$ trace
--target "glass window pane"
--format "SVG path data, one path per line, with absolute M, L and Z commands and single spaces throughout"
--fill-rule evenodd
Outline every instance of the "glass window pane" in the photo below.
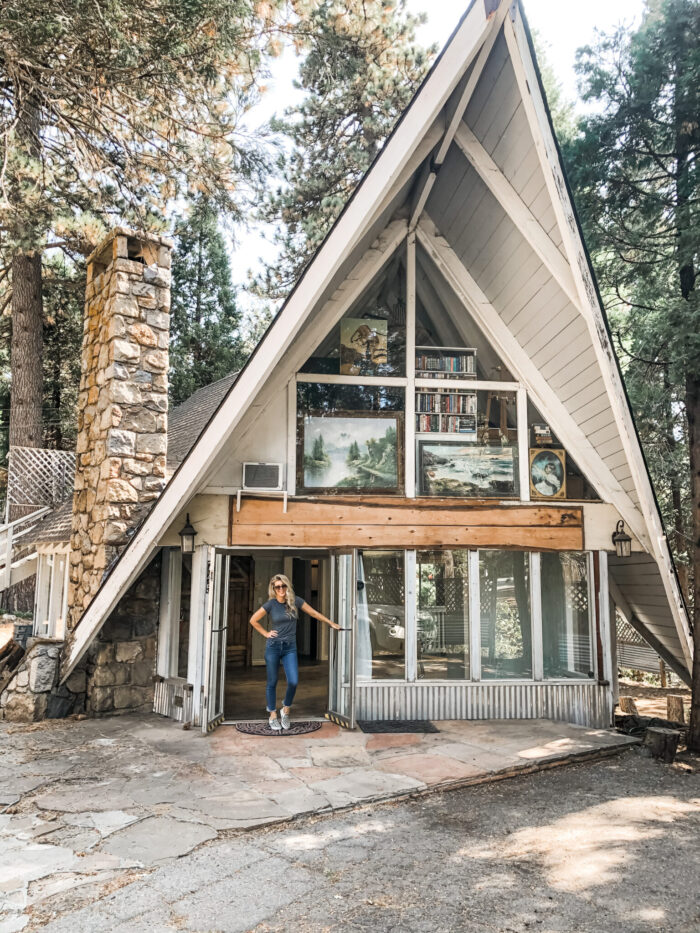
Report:
M 595 500 L 600 498 L 596 491 L 579 469 L 550 426 L 530 400 L 527 406 L 529 438 L 530 460 L 529 466 L 531 499 Z
M 469 579 L 467 550 L 446 550 L 442 551 L 418 551 L 416 561 L 417 625 L 417 672 L 419 680 L 468 679 L 470 675 L 469 639 Z
M 304 373 L 332 374 L 354 376 L 404 376 L 406 371 L 406 257 L 404 248 L 400 248 L 382 273 L 365 292 L 361 298 L 330 331 L 301 369 Z
M 357 632 L 356 659 L 358 680 L 395 679 L 405 679 L 404 551 L 370 551 L 366 550 L 358 553 Z
M 465 390 L 455 391 L 443 386 L 416 389 L 417 467 L 417 496 L 453 496 L 469 498 L 518 498 L 519 484 L 516 395 L 508 391 Z
M 575 677 L 587 677 L 592 669 L 588 572 L 587 554 L 578 552 L 542 553 L 541 559 L 543 670 L 545 679 Z
M 180 605 L 180 612 L 178 624 L 178 654 L 177 677 L 187 678 L 188 666 L 190 619 L 192 554 L 182 554 L 182 563 Z
M 495 381 L 513 381 L 512 375 L 481 329 L 449 286 L 423 248 L 418 244 L 416 252 L 417 263 L 416 272 L 416 337 L 417 355 L 433 355 L 428 352 L 421 354 L 419 350 L 427 351 L 431 348 L 470 348 L 474 354 L 473 374 L 480 380 Z
M 531 657 L 531 616 L 529 586 L 529 554 L 521 551 L 486 551 L 479 551 L 482 679 L 527 678 L 532 676 Z
M 381 387 L 300 384 L 298 394 L 297 454 L 297 491 L 321 492 L 396 493 L 403 489 L 404 389 L 392 391 Z

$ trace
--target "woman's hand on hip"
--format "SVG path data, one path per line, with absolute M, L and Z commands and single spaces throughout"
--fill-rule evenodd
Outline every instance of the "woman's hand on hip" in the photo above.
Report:
M 265 633 L 267 639 L 276 637 L 278 633 L 277 630 L 271 630 Z

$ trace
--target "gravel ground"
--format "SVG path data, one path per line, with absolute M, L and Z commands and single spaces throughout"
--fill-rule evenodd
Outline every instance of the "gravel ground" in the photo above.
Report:
M 282 827 L 226 834 L 89 904 L 89 892 L 66 892 L 61 903 L 52 901 L 53 917 L 36 912 L 26 931 L 152 933 L 163 931 L 287 933 L 375 931 L 501 933 L 508 931 L 571 931 L 577 933 L 635 933 L 645 931 L 700 932 L 700 763 L 696 759 L 669 766 L 647 759 L 636 748 L 614 758 L 403 802 L 366 807 L 343 814 L 310 818 Z

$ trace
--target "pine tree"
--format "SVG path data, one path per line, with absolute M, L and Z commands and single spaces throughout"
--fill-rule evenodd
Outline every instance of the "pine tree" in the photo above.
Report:
M 83 261 L 70 262 L 63 256 L 54 256 L 44 260 L 43 267 L 44 305 L 43 352 L 43 447 L 59 449 L 72 449 L 75 445 L 77 422 L 76 408 L 80 376 L 80 361 L 83 330 L 83 310 L 85 290 L 85 267 Z
M 241 316 L 237 308 L 231 278 L 231 270 L 225 241 L 218 227 L 218 213 L 210 202 L 201 197 L 192 206 L 190 213 L 175 224 L 176 243 L 173 258 L 170 361 L 170 395 L 172 404 L 179 404 L 199 388 L 241 368 L 248 354 L 247 344 L 241 334 Z
M 291 108 L 270 124 L 273 130 L 286 136 L 285 151 L 279 158 L 276 170 L 285 183 L 272 193 L 267 192 L 262 214 L 263 219 L 282 224 L 276 239 L 282 253 L 261 281 L 256 282 L 257 290 L 269 299 L 284 296 L 324 238 L 422 80 L 434 50 L 422 50 L 415 41 L 415 28 L 422 20 L 407 13 L 405 0 L 320 0 L 305 19 L 305 29 L 299 32 L 298 47 L 303 57 L 297 86 L 307 93 L 300 108 Z
M 286 0 L 161 0 L 87 4 L 77 0 L 6 0 L 0 7 L 0 313 L 9 302 L 12 311 L 10 443 L 37 446 L 42 444 L 42 253 L 54 243 L 74 254 L 85 254 L 115 220 L 147 227 L 165 225 L 164 206 L 185 191 L 203 191 L 235 211 L 240 183 L 260 166 L 260 153 L 239 130 L 240 115 L 254 98 L 257 78 L 273 39 L 280 13 L 287 8 Z
M 700 221 L 700 5 L 696 0 L 648 0 L 642 26 L 632 35 L 622 28 L 579 54 L 586 98 L 596 102 L 598 108 L 582 122 L 580 137 L 569 143 L 567 161 L 606 303 L 612 309 L 616 340 L 626 369 L 627 382 L 670 528 L 672 545 L 682 558 L 691 550 L 688 592 L 692 594 L 695 645 L 691 723 L 688 745 L 700 751 L 700 300 L 696 284 L 700 250 L 697 234 Z M 692 509 L 688 522 L 683 500 L 687 493 Z

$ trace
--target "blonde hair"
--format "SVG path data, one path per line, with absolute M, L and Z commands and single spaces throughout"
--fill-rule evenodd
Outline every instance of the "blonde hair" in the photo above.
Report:
M 286 595 L 287 613 L 291 616 L 296 618 L 298 614 L 295 602 L 295 594 L 290 581 L 286 575 L 282 574 L 275 574 L 270 580 L 268 588 L 268 594 L 270 598 L 277 599 L 274 587 L 275 582 L 279 582 L 287 586 Z

